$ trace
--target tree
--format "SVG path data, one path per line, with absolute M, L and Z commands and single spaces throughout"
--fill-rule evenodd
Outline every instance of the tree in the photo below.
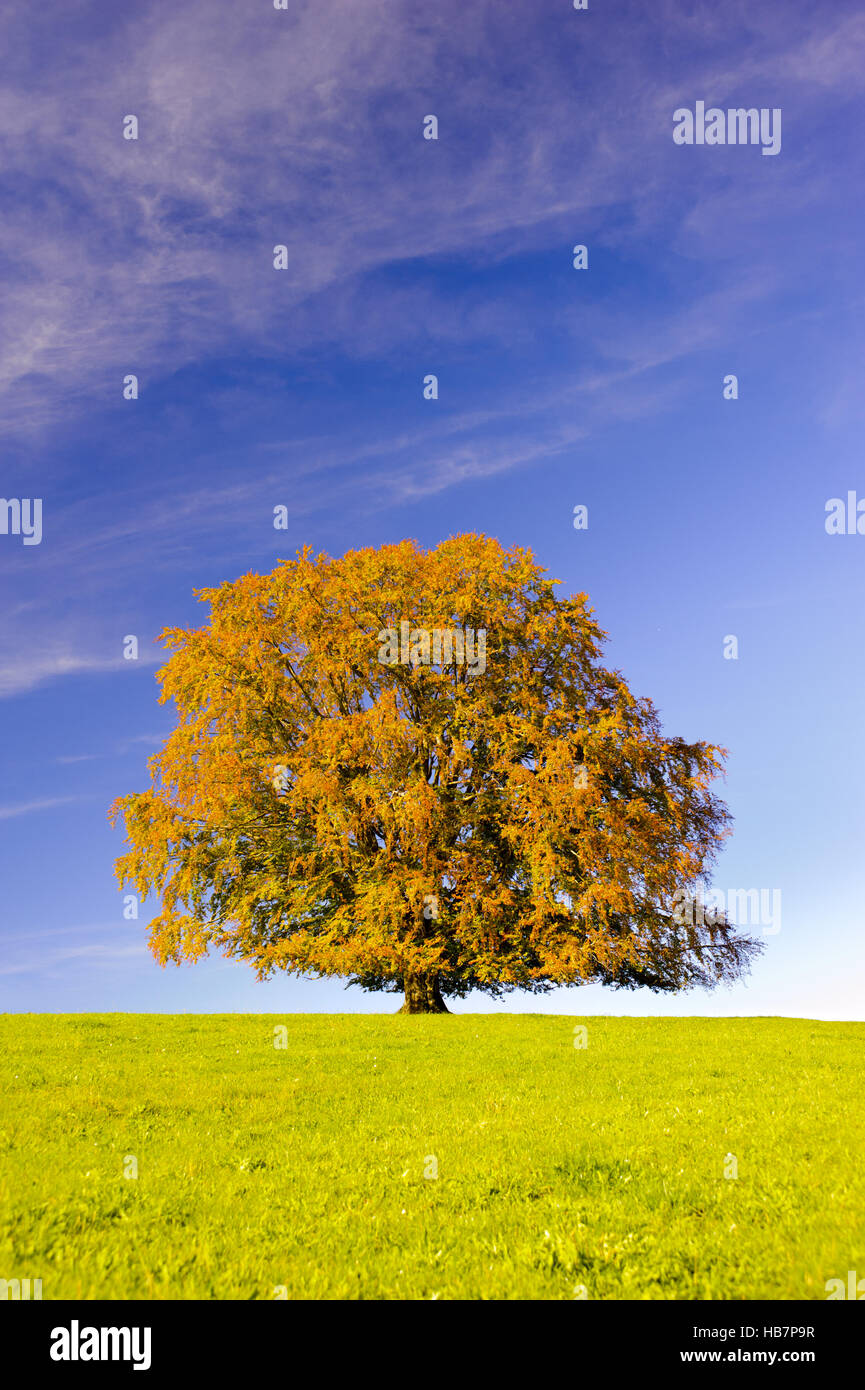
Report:
M 167 629 L 161 636 L 171 655 L 159 672 L 161 701 L 175 701 L 179 724 L 150 764 L 152 787 L 114 803 L 125 819 L 128 851 L 117 863 L 118 879 L 162 900 L 149 934 L 152 952 L 161 963 L 200 959 L 210 946 L 251 964 L 261 979 L 275 972 L 343 976 L 367 989 L 404 991 L 406 1012 L 447 1012 L 444 997 L 599 982 L 669 992 L 735 980 L 760 948 L 720 914 L 682 914 L 675 905 L 708 879 L 709 868 L 728 830 L 729 813 L 709 788 L 723 766 L 723 749 L 663 736 L 652 702 L 632 696 L 622 675 L 600 664 L 602 633 L 584 594 L 562 599 L 529 551 L 462 534 L 426 552 L 412 542 L 354 551 L 337 560 L 305 550 L 267 575 L 248 575 L 197 594 L 212 607 L 209 624 L 197 630 Z

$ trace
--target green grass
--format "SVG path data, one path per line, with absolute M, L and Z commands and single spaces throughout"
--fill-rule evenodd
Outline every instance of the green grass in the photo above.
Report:
M 624 1019 L 507 1015 L 401 1016 L 1 1015 L 3 1101 L 0 1134 L 0 1278 L 43 1278 L 43 1298 L 271 1299 L 280 1285 L 291 1299 L 574 1299 L 582 1285 L 589 1299 L 826 1299 L 825 1280 L 865 1270 L 862 1049 L 865 1025 L 770 1019 Z M 575 1049 L 573 1029 L 581 1021 L 588 1028 L 588 1047 Z M 138 1179 L 124 1177 L 126 1155 L 137 1157 Z M 274 1027 L 286 1024 L 287 1048 L 274 1047 Z M 738 1178 L 724 1178 L 726 1155 L 737 1158 Z

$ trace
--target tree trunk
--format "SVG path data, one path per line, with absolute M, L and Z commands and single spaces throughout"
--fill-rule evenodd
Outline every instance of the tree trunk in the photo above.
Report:
M 411 1014 L 432 1013 L 449 1013 L 441 994 L 437 975 L 407 974 L 404 980 L 405 1001 L 398 1012 Z

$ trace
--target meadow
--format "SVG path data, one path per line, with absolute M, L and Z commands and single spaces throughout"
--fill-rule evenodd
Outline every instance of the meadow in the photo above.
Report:
M 42 1279 L 43 1298 L 180 1299 L 826 1299 L 825 1281 L 865 1269 L 864 1024 L 774 1019 L 641 1019 L 516 1015 L 6 1015 L 0 1016 L 3 1103 L 0 1118 L 0 1277 Z

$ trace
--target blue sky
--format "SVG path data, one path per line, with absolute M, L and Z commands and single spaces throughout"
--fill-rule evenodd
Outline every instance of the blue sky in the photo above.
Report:
M 219 958 L 183 970 L 157 968 L 144 947 L 147 916 L 125 922 L 112 867 L 122 842 L 105 817 L 114 796 L 146 786 L 146 761 L 172 723 L 156 696 L 157 631 L 204 618 L 191 590 L 272 565 L 305 544 L 332 554 L 412 536 L 428 546 L 457 531 L 479 531 L 531 547 L 567 592 L 587 590 L 609 639 L 608 660 L 659 707 L 667 731 L 730 749 L 726 796 L 736 824 L 714 880 L 720 890 L 781 890 L 782 919 L 746 986 L 672 999 L 593 987 L 498 1003 L 475 997 L 455 1007 L 587 1013 L 758 1014 L 863 1019 L 863 536 L 826 534 L 826 501 L 865 490 L 862 267 L 865 16 L 857 3 L 596 3 L 576 12 L 564 0 L 415 4 L 384 0 L 298 0 L 282 12 L 262 0 L 193 0 L 129 7 L 69 0 L 61 7 L 8 7 L 0 21 L 6 53 L 2 102 L 0 389 L 3 496 L 43 499 L 42 543 L 0 534 L 0 942 L 0 1008 L 7 1010 L 393 1010 L 399 1001 L 323 981 L 254 982 L 250 970 Z M 672 112 L 696 105 L 781 109 L 782 147 L 675 145 Z M 125 635 L 139 636 L 140 660 L 122 660 Z M 423 400 L 425 374 L 439 376 L 439 400 Z M 139 116 L 139 140 L 122 139 L 125 115 Z M 289 269 L 273 270 L 274 245 L 289 247 Z M 139 399 L 122 399 L 126 374 L 139 376 Z M 575 244 L 588 246 L 588 270 L 572 268 Z M 589 506 L 588 530 L 571 525 L 577 503 Z M 426 115 L 438 116 L 439 140 L 422 138 Z M 276 505 L 288 507 L 289 530 L 273 530 Z M 727 374 L 738 376 L 738 400 L 722 397 Z M 726 636 L 738 637 L 738 660 L 723 658 Z

